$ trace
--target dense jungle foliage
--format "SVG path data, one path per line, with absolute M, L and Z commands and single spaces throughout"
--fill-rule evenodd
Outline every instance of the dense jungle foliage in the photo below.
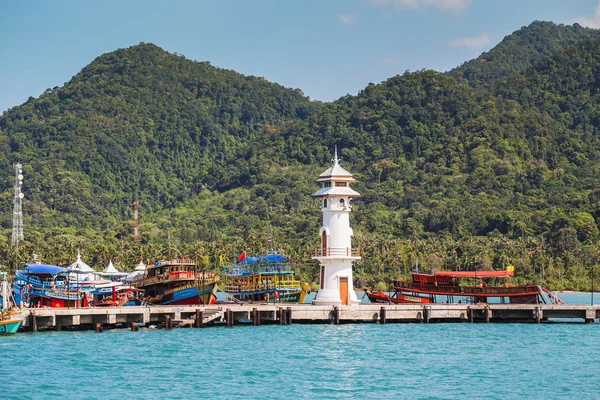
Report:
M 258 253 L 267 251 L 267 236 L 273 236 L 276 247 L 293 260 L 303 281 L 317 282 L 317 264 L 310 260 L 310 250 L 320 244 L 321 211 L 309 194 L 317 190 L 316 177 L 329 166 L 334 145 L 341 149 L 342 165 L 354 174 L 361 197 L 354 201 L 352 220 L 356 246 L 362 249 L 363 259 L 354 265 L 356 286 L 388 288 L 392 279 L 408 274 L 418 261 L 420 270 L 490 270 L 515 265 L 516 282 L 537 282 L 555 289 L 589 289 L 591 269 L 600 261 L 600 172 L 600 38 L 597 30 L 536 22 L 510 35 L 487 53 L 445 74 L 427 70 L 408 72 L 330 103 L 313 102 L 297 89 L 288 89 L 258 77 L 243 75 L 169 53 L 152 44 L 141 44 L 100 56 L 68 82 L 5 112 L 0 118 L 0 203 L 2 231 L 0 249 L 5 264 L 14 269 L 37 253 L 47 263 L 70 264 L 80 249 L 86 262 L 100 269 L 112 258 L 121 269 L 132 269 L 140 257 L 149 261 L 180 255 L 196 257 L 208 268 L 218 270 L 221 255 L 226 262 L 243 251 Z M 24 210 L 25 240 L 16 252 L 10 245 L 14 175 L 13 163 L 24 163 Z M 133 243 L 133 201 L 140 200 L 140 243 Z

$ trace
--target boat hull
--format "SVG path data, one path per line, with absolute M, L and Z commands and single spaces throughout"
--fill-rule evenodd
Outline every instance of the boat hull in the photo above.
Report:
M 430 299 L 421 297 L 405 295 L 397 292 L 394 296 L 390 296 L 386 294 L 382 291 L 377 292 L 367 292 L 367 295 L 371 303 L 394 304 L 430 304 Z
M 216 282 L 209 284 L 184 288 L 167 293 L 157 298 L 149 299 L 148 302 L 157 305 L 199 305 L 197 304 L 207 305 L 214 304 L 216 299 L 215 291 L 216 289 Z
M 22 320 L 9 320 L 7 321 L 0 321 L 0 334 L 13 334 L 17 332 L 22 322 Z
M 284 291 L 278 291 L 278 298 L 275 300 L 274 290 L 266 291 L 249 292 L 237 293 L 228 292 L 226 293 L 240 301 L 272 302 L 287 303 L 304 303 L 306 296 L 308 293 L 306 287 L 298 290 Z
M 10 310 L 0 315 L 0 334 L 4 335 L 5 334 L 12 334 L 16 333 L 20 326 L 22 322 L 22 315 L 20 311 Z

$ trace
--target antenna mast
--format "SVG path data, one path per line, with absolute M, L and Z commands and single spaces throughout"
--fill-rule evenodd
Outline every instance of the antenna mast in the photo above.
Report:
M 24 239 L 23 228 L 23 224 L 22 201 L 24 195 L 21 191 L 21 187 L 23 182 L 22 168 L 22 164 L 18 163 L 14 165 L 15 173 L 14 199 L 13 216 L 12 237 L 12 241 L 11 243 L 13 247 L 18 248 L 20 241 Z
M 139 240 L 139 236 L 138 219 L 138 205 L 139 207 L 138 201 L 136 201 L 133 203 L 134 211 L 134 241 L 136 244 Z

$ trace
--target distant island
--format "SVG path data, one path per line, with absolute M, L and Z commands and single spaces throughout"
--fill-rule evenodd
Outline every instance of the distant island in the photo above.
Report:
M 404 73 L 329 103 L 311 101 L 301 91 L 192 60 L 145 43 L 101 55 L 63 86 L 55 87 L 0 115 L 1 261 L 13 271 L 37 253 L 49 264 L 69 265 L 80 250 L 90 265 L 103 268 L 111 257 L 122 269 L 133 268 L 141 258 L 152 261 L 182 255 L 195 258 L 207 269 L 214 269 L 243 251 L 259 253 L 267 248 L 266 237 L 272 237 L 275 247 L 294 260 L 303 281 L 318 282 L 317 265 L 310 261 L 310 249 L 319 246 L 320 206 L 309 196 L 317 188 L 314 179 L 329 162 L 335 144 L 357 181 L 354 187 L 363 196 L 355 202 L 352 224 L 363 259 L 355 266 L 354 279 L 360 287 L 388 289 L 393 279 L 406 276 L 417 266 L 423 272 L 438 270 L 492 270 L 515 266 L 515 282 L 537 282 L 555 290 L 590 290 L 592 267 L 599 263 L 600 173 L 600 30 L 537 21 L 507 36 L 493 49 L 445 74 L 429 70 Z M 16 252 L 10 247 L 15 163 L 23 163 L 25 240 Z M 133 241 L 133 201 L 140 203 L 139 242 Z

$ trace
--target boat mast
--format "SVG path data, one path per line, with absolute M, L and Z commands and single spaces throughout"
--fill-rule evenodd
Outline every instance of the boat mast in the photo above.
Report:
M 8 287 L 8 283 L 6 279 L 6 272 L 0 272 L 1 287 L 2 303 L 2 308 L 0 311 L 4 312 L 5 311 L 9 308 Z

